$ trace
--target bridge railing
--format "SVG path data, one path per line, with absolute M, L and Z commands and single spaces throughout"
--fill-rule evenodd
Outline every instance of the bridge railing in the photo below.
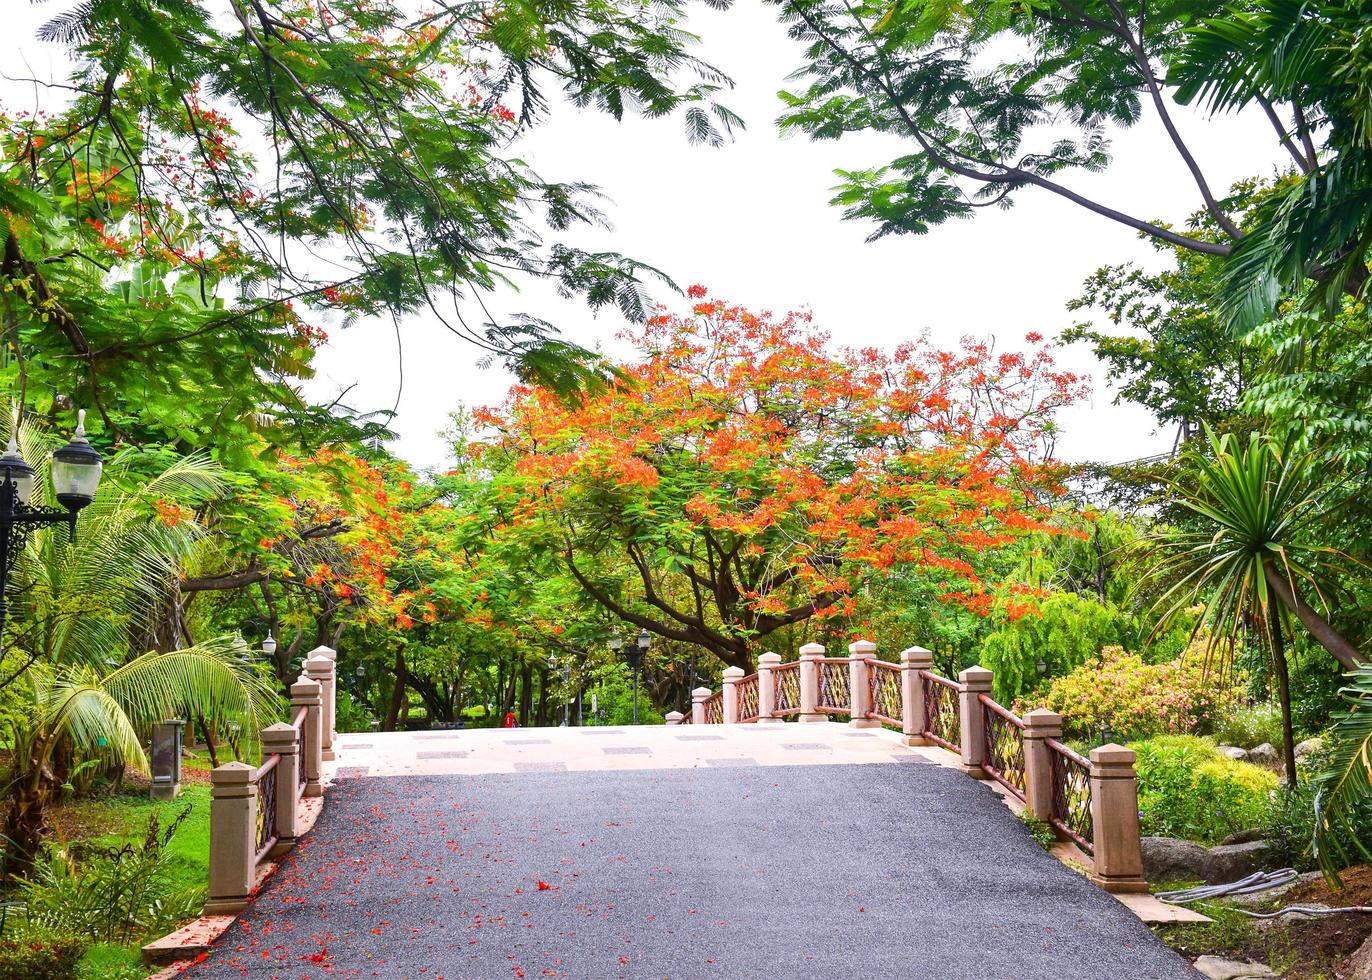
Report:
M 979 666 L 967 668 L 954 680 L 935 673 L 930 651 L 915 646 L 902 651 L 899 664 L 877 659 L 875 643 L 863 639 L 850 645 L 847 657 L 831 657 L 819 643 L 802 646 L 798 660 L 784 664 L 775 652 L 761 655 L 756 673 L 747 675 L 737 667 L 726 668 L 720 692 L 701 687 L 693 691 L 692 720 L 695 724 L 781 723 L 794 716 L 798 722 L 823 722 L 842 715 L 852 727 L 898 727 L 905 745 L 933 745 L 956 754 L 962 770 L 974 778 L 993 780 L 1034 816 L 1050 824 L 1063 840 L 1071 842 L 1092 857 L 1095 881 L 1113 892 L 1147 890 L 1143 880 L 1133 751 L 1118 745 L 1100 746 L 1084 756 L 1062 743 L 1062 716 L 1043 708 L 1020 717 L 991 698 L 993 673 Z M 682 723 L 685 719 L 673 711 L 668 723 Z
M 290 850 L 303 832 L 304 800 L 322 796 L 321 772 L 332 706 L 324 704 L 324 691 L 333 689 L 335 661 L 330 657 L 312 656 L 306 661 L 304 674 L 291 686 L 290 723 L 275 723 L 261 729 L 262 764 L 256 767 L 238 762 L 224 764 L 211 771 L 212 794 L 210 824 L 209 885 L 205 914 L 235 913 L 244 907 L 257 880 L 259 867 Z

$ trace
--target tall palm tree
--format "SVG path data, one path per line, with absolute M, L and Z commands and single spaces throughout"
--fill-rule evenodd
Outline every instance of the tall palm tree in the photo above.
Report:
M 123 664 L 101 670 L 89 665 L 36 663 L 19 682 L 26 697 L 7 721 L 13 754 L 6 790 L 9 803 L 4 825 L 9 849 L 7 871 L 30 863 L 46 832 L 46 812 L 64 782 L 56 761 L 64 753 L 74 758 L 128 765 L 143 773 L 148 769 L 141 738 L 158 719 L 184 716 L 193 711 L 216 722 L 238 721 L 254 733 L 263 719 L 275 715 L 278 697 L 251 664 L 240 660 L 232 637 L 224 636 L 181 651 L 145 653 Z
M 1206 430 L 1210 454 L 1192 453 L 1184 478 L 1171 482 L 1176 501 L 1202 519 L 1195 530 L 1164 530 L 1151 539 L 1161 557 L 1152 574 L 1171 583 L 1158 602 L 1162 611 L 1156 633 L 1199 602 L 1203 610 L 1195 629 L 1209 629 L 1211 650 L 1227 654 L 1254 628 L 1271 655 L 1283 719 L 1285 760 L 1290 786 L 1296 778 L 1285 640 L 1293 613 L 1344 668 L 1353 669 L 1363 660 L 1361 653 L 1334 628 L 1315 606 L 1326 607 L 1327 584 L 1355 564 L 1352 558 L 1321 542 L 1321 528 L 1337 507 L 1335 488 L 1322 480 L 1313 455 L 1286 454 L 1270 437 L 1254 433 L 1244 442 Z

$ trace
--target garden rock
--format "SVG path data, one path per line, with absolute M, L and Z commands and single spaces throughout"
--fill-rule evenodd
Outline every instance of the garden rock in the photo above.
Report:
M 1208 858 L 1203 867 L 1205 880 L 1209 883 L 1220 884 L 1237 881 L 1254 873 L 1262 868 L 1270 845 L 1265 841 L 1252 841 L 1247 843 L 1218 846 L 1208 849 Z
M 1305 758 L 1314 752 L 1319 750 L 1322 744 L 1320 738 L 1311 738 L 1299 742 L 1295 747 L 1294 752 L 1295 758 L 1299 761 Z
M 1274 766 L 1278 763 L 1280 756 L 1276 748 L 1270 743 L 1263 743 L 1248 751 L 1248 761 L 1258 765 L 1269 766 Z
M 1254 980 L 1254 978 L 1272 978 L 1278 976 L 1267 965 L 1250 962 L 1225 959 L 1220 957 L 1207 955 L 1199 957 L 1193 964 L 1196 970 L 1212 980 Z
M 1343 975 L 1349 980 L 1372 980 L 1372 937 L 1369 937 L 1349 959 L 1347 965 L 1347 972 Z
M 1225 838 L 1221 843 L 1224 845 L 1231 845 L 1248 843 L 1262 839 L 1265 832 L 1262 828 L 1250 828 L 1245 830 L 1241 830 L 1234 833 Z
M 1167 837 L 1143 837 L 1141 841 L 1144 876 L 1151 882 L 1177 882 L 1204 879 L 1210 856 L 1208 849 L 1196 843 Z
M 1221 745 L 1216 748 L 1219 753 L 1235 761 L 1249 761 L 1249 752 L 1239 747 L 1225 745 Z

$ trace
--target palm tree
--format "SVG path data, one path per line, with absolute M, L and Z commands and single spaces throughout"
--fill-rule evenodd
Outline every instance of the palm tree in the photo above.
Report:
M 130 644 L 130 630 L 145 633 L 182 565 L 205 534 L 202 524 L 194 516 L 197 507 L 225 487 L 222 469 L 202 454 L 173 459 L 152 476 L 140 478 L 133 468 L 148 459 L 128 450 L 107 461 L 105 478 L 93 502 L 82 511 L 74 541 L 60 531 L 42 531 L 31 537 L 10 578 L 12 600 L 24 613 L 11 619 L 14 641 L 28 653 L 25 663 L 76 664 L 102 669 Z M 34 484 L 55 504 L 46 470 L 55 439 L 31 419 L 19 426 L 19 444 L 26 459 L 41 460 Z M 13 681 L 16 671 L 0 677 L 0 688 Z M 135 649 L 143 649 L 142 635 L 133 643 Z
M 88 665 L 34 664 L 22 678 L 23 706 L 8 718 L 13 756 L 6 791 L 10 803 L 4 824 L 9 848 L 7 871 L 30 863 L 46 832 L 46 810 L 64 783 L 58 762 L 63 756 L 126 765 L 146 773 L 147 767 L 141 736 L 156 721 L 195 712 L 215 722 L 239 721 L 250 733 L 258 730 L 260 720 L 275 715 L 278 697 L 251 664 L 240 661 L 232 637 L 223 637 L 181 651 L 145 653 L 123 664 L 100 670 Z
M 1333 489 L 1321 480 L 1312 455 L 1288 455 L 1269 437 L 1255 433 L 1244 443 L 1206 429 L 1210 455 L 1192 454 L 1185 478 L 1171 482 L 1176 501 L 1199 516 L 1202 526 L 1193 530 L 1165 530 L 1151 539 L 1162 557 L 1152 572 L 1159 580 L 1173 582 L 1157 603 L 1163 610 L 1155 633 L 1200 602 L 1203 611 L 1194 628 L 1209 630 L 1211 654 L 1217 649 L 1227 654 L 1254 628 L 1270 653 L 1283 717 L 1284 753 L 1289 784 L 1294 787 L 1296 778 L 1285 640 L 1293 613 L 1309 631 L 1345 668 L 1354 669 L 1362 662 L 1362 655 L 1310 602 L 1326 607 L 1325 586 L 1354 562 L 1347 555 L 1320 542 L 1319 531 L 1336 506 Z
M 1372 809 L 1372 665 L 1364 664 L 1349 674 L 1349 685 L 1339 692 L 1350 708 L 1338 716 L 1329 736 L 1332 749 L 1328 764 L 1316 780 L 1315 822 L 1313 847 L 1315 856 L 1322 870 L 1332 878 L 1337 879 L 1337 870 L 1357 859 L 1372 862 L 1372 852 L 1354 824 L 1353 815 L 1358 809 L 1365 813 Z

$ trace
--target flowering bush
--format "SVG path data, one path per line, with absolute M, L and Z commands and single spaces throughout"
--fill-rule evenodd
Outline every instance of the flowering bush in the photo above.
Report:
M 1178 837 L 1209 845 L 1219 844 L 1229 834 L 1263 825 L 1269 809 L 1269 795 L 1276 789 L 1277 779 L 1274 773 L 1257 766 L 1229 759 L 1218 752 L 1212 740 L 1192 736 L 1166 736 L 1130 744 L 1137 755 L 1136 766 L 1142 834 Z
M 1158 664 L 1146 664 L 1140 656 L 1126 654 L 1121 647 L 1105 647 L 1098 658 L 1053 681 L 1040 703 L 1062 714 L 1068 735 L 1083 737 L 1097 735 L 1106 728 L 1130 737 L 1192 733 L 1201 730 L 1237 708 L 1245 686 L 1245 677 L 1233 671 L 1207 670 L 1202 657 L 1192 652 L 1172 661 Z

